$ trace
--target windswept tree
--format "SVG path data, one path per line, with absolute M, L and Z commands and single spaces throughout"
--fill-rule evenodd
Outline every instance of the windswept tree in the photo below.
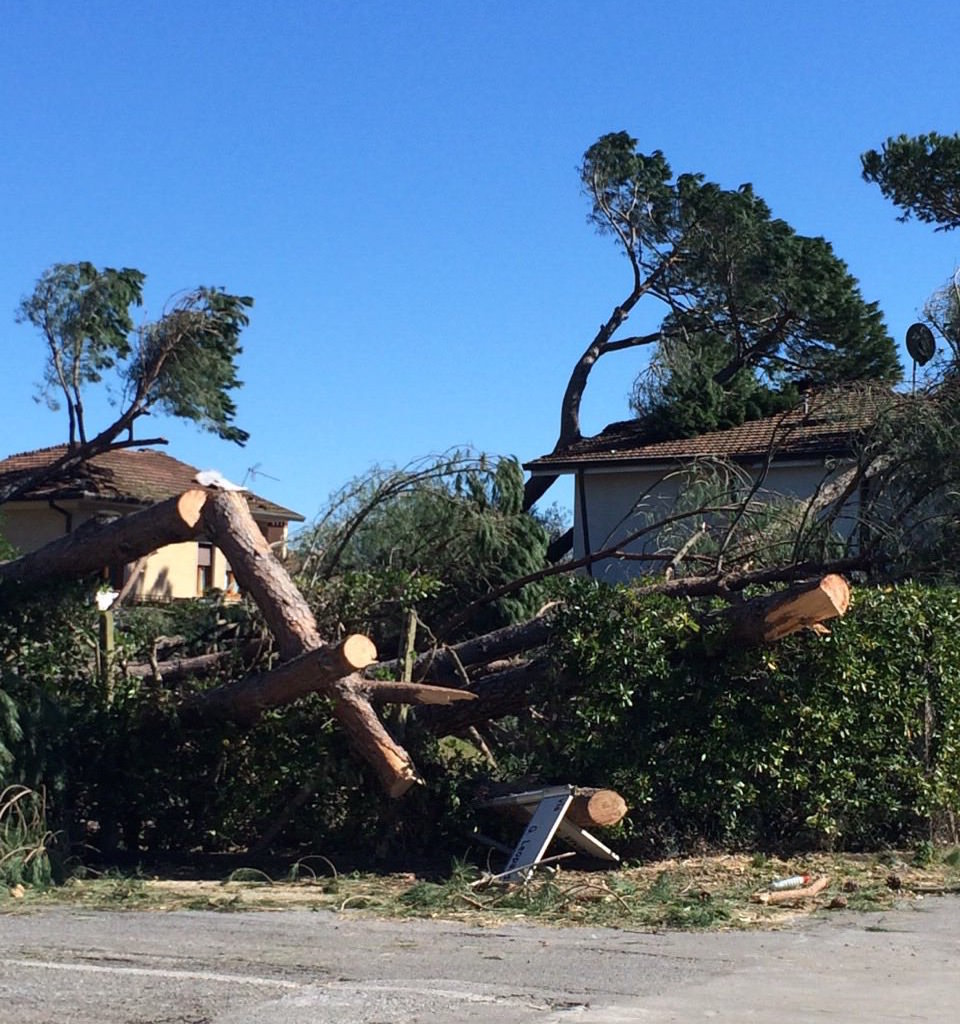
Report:
M 158 320 L 135 326 L 130 309 L 141 304 L 145 275 L 136 269 L 97 268 L 88 262 L 54 265 L 41 276 L 32 293 L 21 301 L 16 318 L 37 327 L 46 345 L 46 363 L 40 392 L 52 408 L 66 407 L 68 418 L 68 450 L 64 456 L 37 474 L 0 493 L 2 502 L 94 455 L 133 441 L 136 421 L 154 411 L 186 419 L 224 439 L 243 445 L 250 435 L 235 424 L 236 407 L 231 394 L 241 385 L 237 370 L 241 331 L 247 326 L 253 299 L 213 287 L 200 287 L 175 297 Z M 88 428 L 84 400 L 87 387 L 109 382 L 121 396 L 118 415 L 111 423 L 92 435 Z M 161 443 L 160 438 L 138 439 L 140 444 Z
M 906 221 L 913 216 L 922 222 L 936 225 L 935 231 L 947 231 L 960 226 L 960 134 L 948 136 L 933 132 L 912 137 L 905 134 L 887 139 L 879 150 L 870 150 L 861 156 L 863 179 L 878 185 L 883 195 L 902 210 L 899 220 Z
M 864 181 L 877 184 L 883 195 L 902 211 L 898 219 L 904 222 L 915 216 L 921 222 L 935 225 L 934 231 L 948 231 L 960 227 L 960 134 L 948 136 L 933 132 L 912 137 L 904 134 L 887 139 L 879 150 L 871 150 L 860 156 Z M 949 347 L 948 370 L 955 374 L 960 352 L 960 269 L 934 293 L 924 306 L 923 315 L 925 320 Z
M 122 386 L 124 400 L 118 433 L 155 407 L 171 415 L 191 420 L 224 438 L 242 444 L 249 436 L 233 424 L 236 408 L 229 394 L 240 385 L 236 367 L 240 332 L 248 323 L 247 309 L 252 306 L 252 298 L 228 294 L 223 289 L 202 287 L 177 297 L 158 321 L 135 328 L 129 307 L 141 305 L 145 274 L 132 268 L 99 270 L 89 262 L 54 265 L 40 277 L 32 294 L 23 299 L 18 309 L 18 321 L 32 323 L 40 332 L 48 349 L 41 394 L 53 408 L 60 408 L 61 398 L 68 411 L 69 445 L 88 443 L 83 397 L 85 387 L 101 383 L 106 372 L 115 372 Z
M 100 383 L 104 374 L 129 357 L 132 351 L 131 336 L 134 326 L 129 307 L 141 305 L 144 274 L 132 268 L 97 270 L 89 261 L 75 264 L 57 264 L 45 271 L 38 281 L 32 294 L 21 301 L 17 315 L 18 321 L 32 323 L 41 333 L 47 348 L 47 358 L 40 393 L 51 409 L 60 409 L 62 400 L 67 410 L 69 426 L 68 444 L 87 443 L 83 393 L 87 385 Z
M 751 391 L 759 416 L 799 385 L 825 385 L 860 379 L 895 380 L 901 374 L 896 352 L 876 304 L 864 301 L 855 280 L 824 238 L 802 236 L 772 213 L 749 184 L 730 191 L 706 180 L 702 174 L 674 174 L 661 151 L 643 154 L 630 134 L 621 132 L 605 135 L 586 151 L 580 170 L 582 185 L 591 203 L 590 219 L 600 233 L 613 237 L 630 266 L 630 290 L 602 325 L 573 368 L 562 402 L 559 436 L 554 450 L 561 450 L 580 438 L 580 405 L 592 367 L 605 353 L 653 345 L 660 378 L 634 392 L 637 411 L 656 420 L 661 405 L 696 402 L 701 383 L 687 369 L 710 370 L 702 382 L 716 392 L 712 402 L 721 407 L 727 393 Z M 658 304 L 663 316 L 657 329 L 635 336 L 620 331 L 641 300 Z M 553 482 L 548 476 L 528 481 L 525 498 L 528 508 Z M 751 411 L 747 404 L 719 409 L 716 424 Z M 702 429 L 710 425 L 682 417 L 670 429 Z

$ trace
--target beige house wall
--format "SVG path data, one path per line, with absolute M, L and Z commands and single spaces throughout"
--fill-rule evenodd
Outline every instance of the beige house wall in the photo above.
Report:
M 130 511 L 130 506 L 101 506 L 93 508 L 75 501 L 56 503 L 60 511 L 40 502 L 14 502 L 4 505 L 0 511 L 0 532 L 21 554 L 33 551 L 63 536 L 97 514 L 113 512 L 123 514 Z M 147 556 L 133 589 L 133 598 L 143 601 L 163 601 L 194 598 L 202 595 L 200 586 L 198 541 L 190 541 L 166 546 Z M 225 556 L 218 548 L 213 547 L 210 577 L 212 587 L 227 591 L 229 565 Z M 278 541 L 274 549 L 279 556 L 283 552 L 286 535 L 286 525 L 272 521 L 264 531 L 269 540 Z M 128 565 L 123 574 L 123 583 L 129 578 L 137 565 Z

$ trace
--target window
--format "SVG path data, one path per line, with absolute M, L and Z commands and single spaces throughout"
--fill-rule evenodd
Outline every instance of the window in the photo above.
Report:
M 213 573 L 213 544 L 209 542 L 198 542 L 197 549 L 197 596 L 202 596 L 214 586 Z

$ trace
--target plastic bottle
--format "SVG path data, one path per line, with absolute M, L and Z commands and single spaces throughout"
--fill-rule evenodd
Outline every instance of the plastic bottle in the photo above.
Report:
M 809 883 L 810 879 L 809 875 L 804 874 L 773 880 L 769 886 L 770 890 L 779 891 L 801 888 Z

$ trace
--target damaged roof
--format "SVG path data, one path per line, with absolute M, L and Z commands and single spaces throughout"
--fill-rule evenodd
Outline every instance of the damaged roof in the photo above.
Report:
M 149 505 L 166 499 L 197 486 L 193 479 L 199 469 L 157 450 L 145 449 L 119 449 L 93 456 L 56 481 L 49 481 L 28 492 L 18 500 L 96 499 L 124 504 Z M 67 445 L 61 445 L 12 455 L 0 461 L 0 484 L 15 483 L 29 473 L 46 466 L 67 453 Z M 289 521 L 304 521 L 301 514 L 247 491 L 246 496 L 253 514 L 258 517 Z
M 717 457 L 749 462 L 772 454 L 779 460 L 850 456 L 864 430 L 874 424 L 882 408 L 893 397 L 888 390 L 883 396 L 871 391 L 857 391 L 853 393 L 824 395 L 788 412 L 688 438 L 656 441 L 647 441 L 641 421 L 636 419 L 611 424 L 596 436 L 583 438 L 563 449 L 525 463 L 524 468 L 533 473 L 555 473 L 599 466 L 616 466 L 689 462 L 701 458 Z

